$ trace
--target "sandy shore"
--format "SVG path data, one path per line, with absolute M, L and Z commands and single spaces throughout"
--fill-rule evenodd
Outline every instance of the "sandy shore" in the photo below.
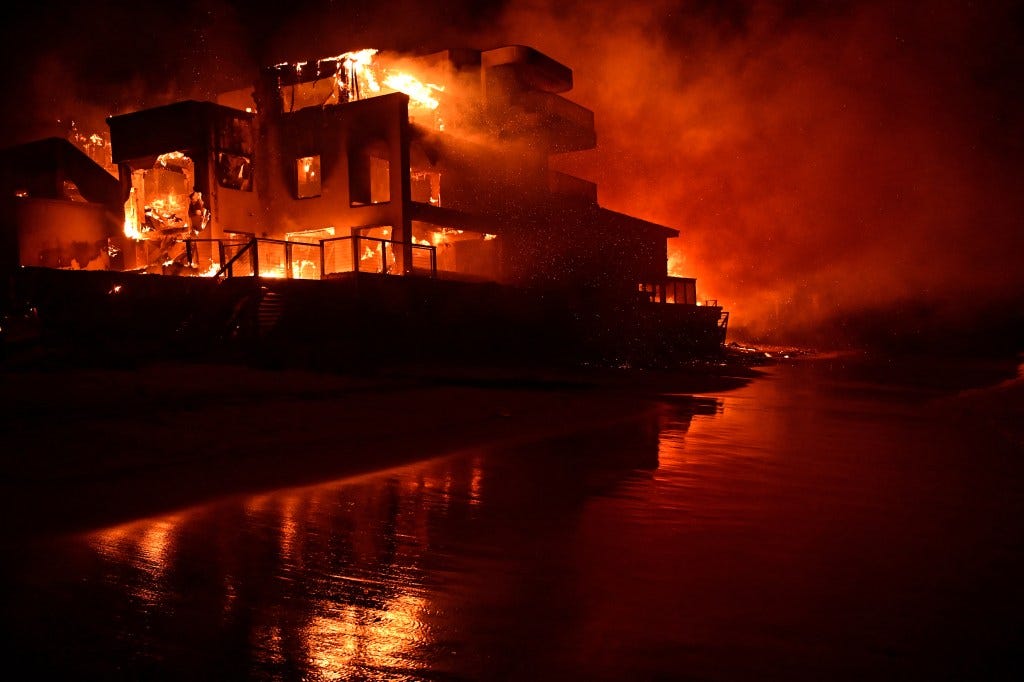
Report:
M 97 369 L 3 370 L 0 403 L 4 467 L 3 490 L 5 537 L 13 539 L 92 528 L 167 511 L 220 497 L 330 480 L 475 447 L 532 440 L 640 417 L 651 409 L 659 395 L 703 392 L 740 386 L 753 372 L 737 367 L 708 366 L 667 373 L 616 370 L 550 371 L 511 369 L 397 368 L 365 376 L 263 370 L 240 366 L 159 364 L 123 370 Z

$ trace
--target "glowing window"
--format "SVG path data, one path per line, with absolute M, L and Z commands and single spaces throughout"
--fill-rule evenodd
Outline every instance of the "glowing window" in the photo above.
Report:
M 322 187 L 321 182 L 321 163 L 319 155 L 298 158 L 296 162 L 297 180 L 297 198 L 308 198 L 320 196 Z
M 219 186 L 244 191 L 252 191 L 252 167 L 251 160 L 247 157 L 220 151 L 217 156 L 217 175 Z

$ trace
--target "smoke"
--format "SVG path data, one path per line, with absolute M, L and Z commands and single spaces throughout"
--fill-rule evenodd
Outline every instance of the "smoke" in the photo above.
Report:
M 23 7 L 16 20 L 6 23 L 0 31 L 0 50 L 8 67 L 1 76 L 6 99 L 0 143 L 5 145 L 62 133 L 73 119 L 86 133 L 105 130 L 105 117 L 185 99 L 211 99 L 218 93 L 251 82 L 257 43 L 252 40 L 238 12 L 226 0 L 189 0 L 161 5 L 114 0 L 85 3 L 58 1 Z
M 997 4 L 863 2 L 826 5 L 772 2 L 550 2 L 527 0 L 509 5 L 495 38 L 533 46 L 575 69 L 575 89 L 567 96 L 596 112 L 599 149 L 561 160 L 562 168 L 597 182 L 602 205 L 681 229 L 669 259 L 686 275 L 697 277 L 700 298 L 716 299 L 730 311 L 742 335 L 764 339 L 806 338 L 810 329 L 839 334 L 838 326 L 872 311 L 926 308 L 954 325 L 967 319 L 957 313 L 983 304 L 1020 301 L 1022 240 L 1021 145 L 1019 10 Z
M 972 322 L 964 311 L 989 310 L 984 304 L 1020 307 L 1024 280 L 1018 261 L 1024 252 L 1021 87 L 1023 9 L 1015 2 L 964 3 L 944 0 L 929 3 L 663 0 L 634 3 L 605 0 L 514 0 L 504 3 L 386 1 L 363 5 L 327 0 L 301 0 L 270 11 L 232 0 L 188 0 L 167 6 L 103 0 L 88 4 L 57 2 L 28 7 L 2 30 L 7 69 L 4 144 L 42 136 L 44 124 L 73 116 L 99 126 L 107 115 L 248 86 L 260 66 L 371 47 L 408 53 L 463 46 L 530 45 L 575 69 L 575 87 L 567 96 L 596 112 L 598 149 L 556 158 L 555 167 L 597 182 L 601 205 L 682 230 L 670 246 L 671 264 L 682 275 L 698 277 L 698 294 L 731 310 L 734 336 L 777 340 L 796 339 L 815 329 L 837 335 L 858 320 L 908 311 L 952 324 Z

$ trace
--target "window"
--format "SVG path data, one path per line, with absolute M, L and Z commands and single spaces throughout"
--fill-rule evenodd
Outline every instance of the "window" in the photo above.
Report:
M 361 206 L 389 202 L 391 198 L 390 191 L 390 156 L 388 146 L 382 141 L 377 140 L 352 148 L 349 154 L 349 184 L 350 202 L 352 206 Z
M 411 190 L 411 197 L 412 201 L 431 204 L 437 206 L 441 205 L 440 194 L 441 175 L 439 172 L 425 171 L 414 171 L 410 172 Z
M 223 152 L 219 152 L 217 156 L 217 176 L 219 185 L 227 188 L 244 191 L 252 191 L 252 165 L 250 159 L 244 156 Z
M 189 215 L 190 197 L 195 190 L 194 182 L 195 176 L 193 160 L 183 152 L 177 151 L 158 155 L 151 167 L 132 168 L 131 183 L 132 193 L 125 207 L 126 211 L 125 217 L 137 234 L 136 239 L 145 238 L 144 233 L 151 232 L 155 235 L 166 229 L 188 229 L 190 225 Z
M 321 195 L 321 164 L 319 155 L 298 158 L 296 162 L 297 180 L 297 198 L 306 198 L 317 197 Z

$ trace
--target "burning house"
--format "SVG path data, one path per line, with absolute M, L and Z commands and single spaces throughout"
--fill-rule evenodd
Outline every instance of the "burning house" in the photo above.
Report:
M 667 274 L 667 241 L 678 231 L 600 207 L 595 184 L 552 169 L 551 157 L 596 146 L 593 113 L 563 97 L 574 83 L 571 69 L 528 47 L 510 46 L 490 50 L 450 50 L 412 58 L 366 50 L 264 68 L 253 88 L 223 94 L 217 101 L 185 101 L 108 118 L 111 156 L 119 174 L 116 180 L 84 156 L 74 158 L 75 176 L 52 172 L 50 200 L 75 203 L 65 190 L 70 182 L 95 213 L 86 239 L 125 289 L 151 290 L 153 278 L 123 278 L 142 274 L 192 280 L 193 309 L 174 327 L 290 341 L 333 339 L 334 348 L 381 350 L 383 339 L 430 338 L 448 348 L 550 345 L 581 359 L 658 363 L 717 349 L 724 340 L 728 315 L 712 302 L 698 304 L 694 280 Z M 40 231 L 17 210 L 5 211 L 4 233 L 17 236 L 20 267 L 69 268 L 68 259 L 44 259 L 42 242 L 22 237 Z M 47 228 L 58 242 L 68 224 L 56 219 Z M 393 343 L 395 352 L 409 352 L 407 340 Z

